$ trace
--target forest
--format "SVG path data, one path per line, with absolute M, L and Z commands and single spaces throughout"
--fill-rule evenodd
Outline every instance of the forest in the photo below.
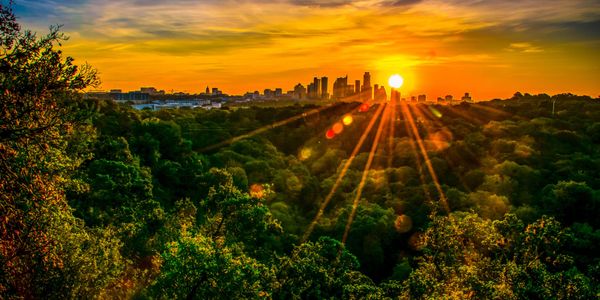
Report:
M 302 103 L 286 107 L 239 107 L 213 110 L 193 109 L 138 111 L 123 103 L 83 98 L 85 90 L 99 83 L 98 71 L 61 54 L 60 43 L 66 38 L 56 26 L 44 37 L 20 28 L 10 7 L 0 7 L 0 88 L 0 299 L 130 298 L 134 299 L 597 299 L 600 295 L 600 99 L 587 96 L 515 93 L 512 98 L 456 105 L 393 102 L 364 104 L 339 102 L 320 106 Z

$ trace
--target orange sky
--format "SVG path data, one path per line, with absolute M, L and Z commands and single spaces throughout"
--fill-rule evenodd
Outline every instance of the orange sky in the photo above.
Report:
M 534 0 L 506 1 L 454 0 L 379 0 L 345 1 L 291 0 L 203 1 L 181 0 L 164 1 L 152 0 L 76 0 L 72 1 L 44 0 L 17 0 L 16 13 L 24 27 L 45 33 L 49 24 L 64 24 L 63 28 L 72 38 L 64 44 L 64 52 L 80 63 L 88 62 L 99 70 L 103 89 L 135 90 L 142 86 L 153 86 L 159 89 L 192 92 L 202 92 L 206 86 L 217 87 L 232 94 L 278 87 L 288 90 L 299 82 L 305 85 L 315 76 L 329 76 L 330 90 L 335 78 L 348 74 L 351 80 L 362 79 L 363 71 L 371 71 L 373 83 L 387 84 L 387 77 L 397 72 L 405 78 L 402 94 L 426 94 L 431 97 L 470 92 L 479 100 L 510 97 L 514 92 L 550 93 L 570 92 L 595 96 L 600 95 L 600 2 L 596 0 Z

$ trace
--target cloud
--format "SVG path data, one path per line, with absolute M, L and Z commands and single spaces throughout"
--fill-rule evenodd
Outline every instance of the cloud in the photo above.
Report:
M 526 53 L 536 53 L 545 51 L 542 48 L 535 46 L 530 43 L 524 42 L 520 42 L 518 43 L 511 43 L 508 48 L 507 50 L 512 51 L 514 51 Z

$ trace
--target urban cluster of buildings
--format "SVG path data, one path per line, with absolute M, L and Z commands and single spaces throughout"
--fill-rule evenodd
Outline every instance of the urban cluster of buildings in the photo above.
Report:
M 362 86 L 360 80 L 355 80 L 353 84 L 349 84 L 348 76 L 337 78 L 333 84 L 333 94 L 329 93 L 329 77 L 314 77 L 312 81 L 305 87 L 302 83 L 298 83 L 293 89 L 284 93 L 281 88 L 271 89 L 265 89 L 263 95 L 258 91 L 250 92 L 246 93 L 243 98 L 247 100 L 283 98 L 298 100 L 335 100 L 358 101 L 368 101 L 373 99 L 382 101 L 387 99 L 387 95 L 384 87 L 377 84 L 371 86 L 371 77 L 369 72 L 365 72 Z
M 140 109 L 150 109 L 155 110 L 167 108 L 183 108 L 181 107 L 211 109 L 220 107 L 227 102 L 234 102 L 241 103 L 254 101 L 303 100 L 310 100 L 357 101 L 361 102 L 368 101 L 386 101 L 388 97 L 385 87 L 375 84 L 371 85 L 371 76 L 369 72 L 365 72 L 362 80 L 349 81 L 348 76 L 338 78 L 334 81 L 331 95 L 329 91 L 329 77 L 315 77 L 306 87 L 299 83 L 291 90 L 284 93 L 282 88 L 265 89 L 262 94 L 258 91 L 249 92 L 241 96 L 230 96 L 223 93 L 220 89 L 213 87 L 212 89 L 207 86 L 204 93 L 196 94 L 177 92 L 167 93 L 163 90 L 158 90 L 153 87 L 143 87 L 136 91 L 123 92 L 120 88 L 107 91 L 89 91 L 86 96 L 92 98 L 107 99 L 132 104 L 133 107 Z M 392 90 L 391 96 L 397 100 L 426 103 L 437 103 L 453 105 L 465 102 L 474 102 L 469 93 L 465 93 L 460 99 L 456 99 L 451 95 L 428 100 L 426 95 L 411 96 L 407 98 L 401 98 L 400 91 Z
M 127 103 L 138 109 L 150 109 L 155 110 L 171 108 L 201 108 L 208 109 L 221 108 L 223 103 L 230 101 L 232 97 L 225 95 L 222 91 L 217 88 L 212 88 L 206 87 L 205 93 L 196 94 L 192 94 L 180 92 L 175 92 L 167 93 L 163 90 L 158 90 L 153 87 L 143 87 L 139 89 L 141 90 L 125 92 L 119 89 L 115 89 L 108 91 L 91 91 L 86 93 L 86 97 L 91 98 L 111 100 L 118 102 Z

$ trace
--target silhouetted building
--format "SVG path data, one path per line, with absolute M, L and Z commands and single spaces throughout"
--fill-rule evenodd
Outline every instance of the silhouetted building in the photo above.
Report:
M 451 95 L 446 95 L 445 97 L 445 101 L 451 102 L 453 100 L 453 96 Z
M 311 98 L 316 99 L 321 98 L 321 91 L 322 87 L 321 86 L 321 82 L 319 78 L 315 77 L 314 76 L 313 83 L 308 85 L 308 94 L 309 98 Z
M 210 94 L 210 87 L 209 89 L 207 84 L 206 89 L 206 93 L 207 95 Z
M 411 96 L 411 102 L 416 102 L 417 100 L 418 99 L 414 96 Z
M 387 96 L 385 88 L 386 87 L 381 86 L 380 88 L 379 85 L 375 84 L 374 87 L 374 100 L 377 101 L 387 101 Z
M 115 101 L 147 101 L 149 100 L 149 94 L 147 93 L 143 93 L 140 91 L 130 91 L 132 92 L 124 93 L 111 93 L 111 95 Z
M 418 96 L 418 101 L 421 102 L 426 102 L 427 98 L 426 95 L 423 94 Z
M 321 80 L 321 98 L 324 99 L 329 99 L 328 86 L 328 77 L 322 77 Z
M 272 98 L 274 97 L 274 93 L 273 90 L 269 89 L 265 89 L 264 92 L 265 99 L 266 98 Z
M 360 87 L 360 80 L 355 80 L 354 91 L 354 93 L 358 95 L 361 92 Z
M 341 77 L 336 79 L 333 85 L 333 97 L 336 99 L 341 99 L 346 97 L 347 88 L 348 86 L 347 82 L 348 76 L 344 76 L 346 77 Z
M 283 92 L 281 88 L 276 88 L 274 94 L 275 97 L 281 97 L 283 96 Z
M 212 88 L 212 95 L 221 95 L 222 93 L 222 91 L 221 91 L 217 88 Z
M 306 94 L 307 90 L 306 89 L 303 85 L 299 83 L 294 88 L 294 94 L 293 98 L 298 100 L 306 98 Z
M 363 77 L 363 85 L 361 89 L 361 99 L 364 100 L 371 100 L 373 97 L 373 92 L 371 84 L 371 77 L 369 72 L 365 72 L 365 73 Z
M 461 99 L 462 101 L 467 102 L 473 102 L 472 98 L 469 93 L 465 93 L 465 94 Z
M 396 103 L 400 101 L 401 101 L 401 93 L 397 90 L 393 88 L 391 90 L 391 100 L 395 101 Z

